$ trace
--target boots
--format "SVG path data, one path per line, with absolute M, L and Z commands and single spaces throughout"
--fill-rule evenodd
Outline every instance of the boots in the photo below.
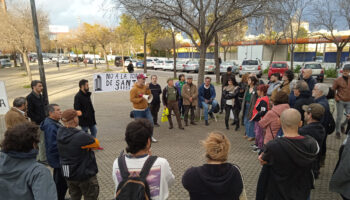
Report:
M 229 130 L 229 125 L 228 120 L 225 120 L 226 129 Z
M 205 125 L 208 126 L 209 125 L 208 120 L 205 120 Z
M 235 132 L 236 130 L 237 132 L 240 127 L 239 123 L 237 123 L 236 125 Z
M 185 126 L 188 126 L 188 121 L 185 121 Z

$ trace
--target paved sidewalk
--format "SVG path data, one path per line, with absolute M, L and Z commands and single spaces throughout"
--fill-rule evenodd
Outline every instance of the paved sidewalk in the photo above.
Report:
M 170 190 L 169 200 L 176 200 L 189 199 L 187 191 L 182 186 L 181 179 L 184 172 L 188 167 L 202 165 L 205 161 L 204 150 L 201 148 L 200 141 L 206 137 L 208 132 L 217 130 L 225 133 L 229 138 L 231 142 L 231 148 L 228 162 L 232 162 L 240 166 L 243 174 L 245 187 L 248 195 L 248 199 L 255 199 L 256 184 L 261 167 L 257 159 L 257 154 L 252 152 L 250 146 L 251 143 L 242 138 L 244 129 L 242 127 L 237 133 L 233 130 L 226 130 L 223 121 L 223 115 L 218 115 L 218 122 L 210 121 L 209 127 L 204 126 L 204 121 L 198 122 L 198 126 L 193 126 L 185 127 L 185 131 L 175 128 L 169 131 L 167 123 L 162 123 L 160 127 L 155 129 L 155 136 L 160 142 L 152 145 L 152 152 L 156 155 L 166 158 L 169 162 L 176 179 L 175 185 Z M 113 198 L 115 193 L 114 184 L 112 180 L 112 165 L 121 150 L 125 148 L 124 133 L 126 125 L 130 122 L 129 113 L 132 107 L 129 101 L 129 92 L 112 92 L 110 93 L 101 93 L 93 95 L 93 99 L 96 112 L 97 124 L 98 132 L 97 136 L 105 150 L 96 152 L 97 159 L 99 170 L 98 176 L 100 185 L 100 194 L 99 199 L 105 200 L 109 200 Z M 72 66 L 62 66 L 59 72 L 56 67 L 49 65 L 46 69 L 46 73 L 50 102 L 59 104 L 63 110 L 69 108 L 73 107 L 73 99 L 75 94 L 78 90 L 78 81 L 83 78 L 88 79 L 92 84 L 92 74 L 105 71 L 103 67 L 97 66 L 102 69 L 94 70 L 91 66 L 87 68 Z M 316 200 L 335 200 L 340 199 L 337 194 L 329 192 L 328 186 L 330 177 L 334 169 L 338 156 L 338 150 L 342 140 L 336 140 L 334 135 L 330 135 L 327 142 L 328 147 L 326 165 L 321 171 L 320 179 L 316 181 L 315 190 L 313 190 L 311 199 Z M 0 79 L 5 81 L 10 103 L 15 97 L 22 96 L 26 96 L 31 90 L 23 88 L 28 78 L 21 75 L 25 72 L 15 69 L 5 69 L 0 71 Z M 162 86 L 165 86 L 166 78 L 174 74 L 171 72 L 160 72 L 150 70 L 148 74 L 155 74 L 159 75 L 159 81 Z M 33 79 L 39 79 L 37 67 L 33 67 Z M 112 65 L 111 69 L 116 69 Z

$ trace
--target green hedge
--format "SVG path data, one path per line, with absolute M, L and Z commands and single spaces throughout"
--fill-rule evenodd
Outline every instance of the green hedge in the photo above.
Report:
M 301 67 L 301 65 L 297 65 L 294 69 L 294 73 L 300 73 Z
M 329 78 L 336 78 L 337 76 L 337 70 L 335 69 L 326 69 L 325 72 L 326 77 Z
M 263 70 L 263 74 L 268 74 L 269 68 L 270 67 L 267 68 Z

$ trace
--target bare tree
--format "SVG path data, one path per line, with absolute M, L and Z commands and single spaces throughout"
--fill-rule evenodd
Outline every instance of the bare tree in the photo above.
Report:
M 198 84 L 201 85 L 204 80 L 204 68 L 207 49 L 214 37 L 216 33 L 233 26 L 247 18 L 255 15 L 259 12 L 263 12 L 262 7 L 270 0 L 218 0 L 214 1 L 194 0 L 190 1 L 186 0 L 145 0 L 141 1 L 137 0 L 120 0 L 123 6 L 133 11 L 138 10 L 146 10 L 150 13 L 150 17 L 171 23 L 177 29 L 186 33 L 200 52 L 200 63 Z M 200 40 L 199 44 L 195 41 L 193 32 L 197 33 Z M 241 16 L 233 16 L 230 14 L 244 10 Z M 207 20 L 210 16 L 211 20 Z
M 294 52 L 296 45 L 296 41 L 300 36 L 301 30 L 300 32 L 302 20 L 304 19 L 307 8 L 310 4 L 311 0 L 277 0 L 273 3 L 269 4 L 268 12 L 273 14 L 274 20 L 275 18 L 277 25 L 278 23 L 279 30 L 275 30 L 278 32 L 282 32 L 284 39 L 290 39 L 291 43 L 289 46 L 291 64 L 291 68 L 293 71 L 294 57 Z
M 6 13 L 0 12 L 0 45 L 4 48 L 10 50 L 16 49 L 21 55 L 23 59 L 26 69 L 29 82 L 33 81 L 32 80 L 32 76 L 28 58 L 28 53 L 32 50 L 34 50 L 35 44 L 34 39 L 33 28 L 32 24 L 31 11 L 28 3 L 20 2 L 9 5 Z M 41 36 L 47 34 L 48 20 L 47 15 L 43 11 L 39 9 L 37 13 L 38 13 L 38 20 L 40 32 Z
M 318 33 L 315 35 L 319 35 L 323 38 L 335 44 L 337 48 L 336 65 L 337 68 L 340 67 L 341 55 L 344 47 L 348 44 L 350 40 L 350 36 L 343 40 L 339 39 L 339 35 L 337 34 L 337 30 L 340 26 L 339 22 L 342 18 L 346 20 L 347 24 L 349 30 L 350 28 L 350 0 L 338 0 L 330 2 L 331 1 L 323 0 L 315 3 L 313 8 L 314 12 L 314 16 L 312 24 L 316 27 L 326 29 L 330 33 Z

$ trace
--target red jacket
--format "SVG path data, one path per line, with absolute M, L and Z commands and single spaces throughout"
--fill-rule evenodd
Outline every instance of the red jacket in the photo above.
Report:
M 268 111 L 269 107 L 269 100 L 268 96 L 262 96 L 264 97 L 259 97 L 256 102 L 253 110 L 253 114 L 251 120 L 256 121 L 260 121 L 266 113 Z

